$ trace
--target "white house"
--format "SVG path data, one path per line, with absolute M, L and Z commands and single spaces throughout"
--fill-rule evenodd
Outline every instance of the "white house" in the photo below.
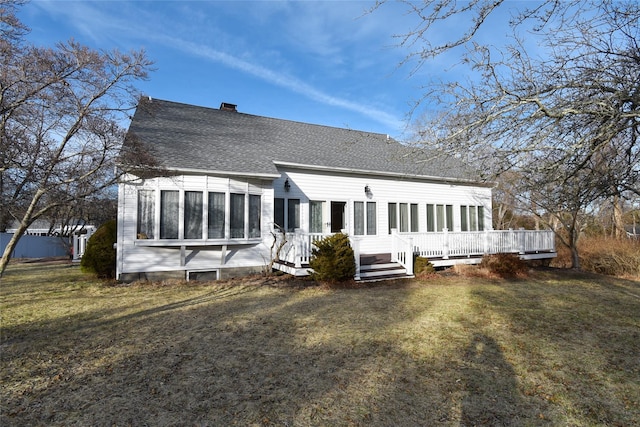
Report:
M 219 110 L 148 98 L 140 101 L 123 146 L 122 168 L 127 172 L 119 184 L 117 263 L 117 277 L 124 281 L 170 277 L 191 279 L 222 278 L 262 271 L 274 256 L 274 240 L 285 241 L 275 267 L 293 274 L 307 274 L 312 241 L 339 230 L 348 233 L 356 253 L 357 279 L 412 274 L 414 254 L 429 257 L 435 265 L 477 262 L 484 253 L 515 252 L 526 258 L 547 258 L 556 255 L 551 231 L 491 231 L 491 184 L 474 181 L 472 171 L 451 157 L 435 157 L 405 146 L 385 135 L 256 116 L 238 112 L 235 105 L 223 103 Z M 280 234 L 274 223 L 288 231 Z

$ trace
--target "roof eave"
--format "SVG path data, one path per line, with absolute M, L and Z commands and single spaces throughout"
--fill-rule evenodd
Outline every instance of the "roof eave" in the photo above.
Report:
M 460 184 L 484 187 L 494 187 L 496 183 L 490 182 L 484 183 L 468 179 L 456 178 L 414 174 L 394 172 L 365 170 L 353 168 L 330 167 L 325 166 L 301 164 L 274 160 L 274 165 L 298 169 L 331 172 L 337 172 L 351 174 L 357 174 L 375 176 L 381 176 L 407 179 L 407 178 L 441 182 L 451 184 Z

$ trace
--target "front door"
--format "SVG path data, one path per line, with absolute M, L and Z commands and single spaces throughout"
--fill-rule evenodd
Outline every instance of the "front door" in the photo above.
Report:
M 341 230 L 345 228 L 345 214 L 346 202 L 339 202 L 331 201 L 331 233 L 337 233 L 341 231 Z

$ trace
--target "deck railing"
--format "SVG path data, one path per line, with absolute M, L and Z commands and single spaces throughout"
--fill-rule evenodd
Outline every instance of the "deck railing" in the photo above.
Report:
M 473 232 L 451 232 L 447 231 L 432 233 L 395 233 L 393 239 L 412 237 L 414 253 L 422 257 L 447 259 L 452 257 L 469 256 L 479 256 L 487 254 L 506 253 L 515 253 L 520 254 L 540 252 L 555 252 L 555 237 L 552 230 L 497 230 Z
M 442 232 L 414 233 L 397 232 L 394 228 L 391 238 L 391 247 L 381 247 L 378 252 L 383 253 L 391 252 L 392 261 L 397 262 L 407 269 L 407 274 L 413 274 L 413 255 L 434 259 L 434 258 L 447 259 L 458 257 L 478 257 L 486 254 L 505 253 L 523 254 L 541 252 L 555 252 L 555 237 L 552 230 L 497 230 L 473 232 L 450 232 L 446 230 Z M 308 265 L 312 254 L 313 243 L 329 235 L 321 233 L 305 233 L 299 230 L 293 232 L 281 233 L 275 233 L 277 241 L 276 248 L 283 238 L 286 240 L 279 253 L 279 260 L 296 269 L 302 269 Z M 359 274 L 360 242 L 361 238 L 350 236 L 350 239 L 357 261 L 356 278 Z

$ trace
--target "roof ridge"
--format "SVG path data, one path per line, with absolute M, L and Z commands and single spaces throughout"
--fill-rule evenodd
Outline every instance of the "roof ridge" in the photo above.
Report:
M 272 120 L 293 123 L 308 126 L 314 126 L 345 131 L 350 131 L 370 135 L 376 135 L 402 145 L 399 141 L 392 137 L 388 134 L 345 127 L 341 127 L 322 124 L 305 122 L 298 120 L 280 118 L 249 113 L 238 111 L 226 111 L 219 108 L 201 105 L 190 104 L 183 102 L 167 100 L 159 98 L 153 98 L 152 96 L 148 96 L 149 102 L 159 101 L 164 103 L 181 105 L 193 108 L 199 108 L 207 110 L 213 110 L 233 114 L 238 114 Z

